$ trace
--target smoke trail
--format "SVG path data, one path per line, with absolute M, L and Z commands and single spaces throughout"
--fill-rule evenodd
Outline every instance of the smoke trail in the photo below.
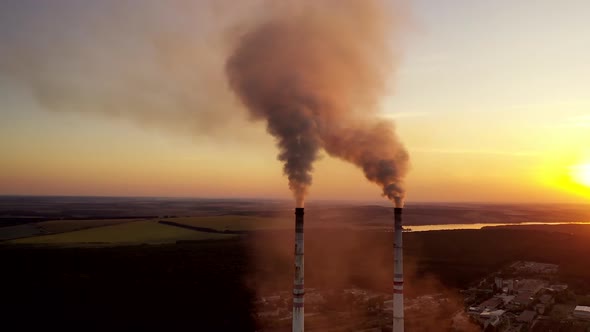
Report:
M 404 194 L 402 183 L 407 170 L 408 154 L 398 140 L 392 124 L 376 118 L 375 112 L 379 99 L 386 91 L 388 77 L 395 67 L 396 58 L 390 47 L 390 41 L 395 35 L 397 18 L 391 15 L 392 9 L 379 0 L 358 0 L 328 1 L 289 1 L 273 7 L 271 14 L 259 23 L 251 25 L 241 37 L 226 64 L 226 69 L 230 86 L 248 109 L 254 120 L 266 120 L 268 132 L 275 137 L 280 151 L 279 159 L 284 162 L 284 169 L 298 206 L 302 206 L 304 197 L 312 179 L 313 164 L 322 148 L 330 155 L 352 163 L 361 168 L 367 179 L 380 185 L 385 196 L 401 207 Z
M 245 126 L 225 81 L 249 110 L 253 119 L 266 120 L 269 133 L 276 137 L 285 172 L 300 207 L 312 179 L 313 164 L 322 149 L 330 155 L 348 161 L 363 169 L 367 178 L 382 187 L 384 195 L 394 200 L 403 197 L 402 181 L 407 168 L 407 153 L 398 142 L 391 124 L 375 119 L 379 98 L 387 91 L 387 81 L 395 69 L 396 54 L 392 52 L 404 11 L 395 5 L 401 0 L 323 0 L 247 1 L 215 0 L 125 1 L 107 0 L 89 3 L 66 0 L 56 0 L 48 4 L 30 0 L 0 1 L 0 76 L 28 89 L 39 104 L 48 110 L 101 114 L 179 133 L 214 136 L 216 141 L 233 137 L 253 126 Z M 242 139 L 253 135 L 237 135 Z
M 253 1 L 209 0 L 190 1 L 182 0 L 136 0 L 126 1 L 112 0 L 90 1 L 55 0 L 50 3 L 31 0 L 8 0 L 0 2 L 0 76 L 28 89 L 38 105 L 49 111 L 83 113 L 123 119 L 150 128 L 164 129 L 176 133 L 195 135 L 212 135 L 219 141 L 247 128 L 226 85 L 224 74 L 224 63 L 227 52 L 225 35 L 236 22 L 248 14 L 242 8 Z

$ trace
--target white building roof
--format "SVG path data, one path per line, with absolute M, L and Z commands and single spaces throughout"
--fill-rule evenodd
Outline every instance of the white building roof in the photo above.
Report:
M 576 312 L 582 312 L 590 314 L 590 306 L 576 306 L 574 310 Z
M 480 314 L 480 317 L 484 318 L 487 317 L 501 316 L 502 315 L 507 311 L 503 310 L 497 310 L 491 311 L 487 309 Z

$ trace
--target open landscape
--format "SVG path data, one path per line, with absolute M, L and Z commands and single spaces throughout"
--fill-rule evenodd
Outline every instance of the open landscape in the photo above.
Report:
M 94 329 L 124 330 L 128 328 L 159 331 L 189 325 L 197 313 L 204 329 L 214 331 L 234 328 L 239 330 L 288 331 L 291 319 L 280 320 L 288 313 L 289 289 L 292 280 L 293 210 L 281 201 L 123 198 L 2 197 L 0 205 L 18 201 L 18 209 L 4 207 L 0 212 L 4 225 L 0 230 L 3 237 L 19 236 L 0 242 L 0 256 L 5 268 L 4 281 L 11 286 L 5 297 L 7 305 L 3 310 L 8 320 L 34 328 L 50 324 L 73 331 L 80 321 L 95 321 Z M 568 284 L 574 294 L 590 294 L 590 272 L 585 263 L 590 250 L 590 225 L 576 224 L 546 225 L 553 222 L 583 222 L 588 220 L 588 206 L 531 205 L 420 204 L 407 206 L 407 230 L 404 234 L 407 308 L 407 324 L 415 331 L 428 331 L 435 320 L 447 330 L 459 329 L 456 314 L 468 310 L 460 291 L 477 285 L 480 279 L 517 261 L 535 261 L 560 265 L 555 279 Z M 306 219 L 306 283 L 310 300 L 307 327 L 310 331 L 342 331 L 386 327 L 388 321 L 386 309 L 392 275 L 392 212 L 388 206 L 327 202 L 310 202 Z M 512 226 L 489 226 L 482 229 L 465 229 L 438 231 L 409 231 L 414 225 L 467 224 L 471 221 L 485 224 L 512 223 Z M 12 229 L 25 226 L 34 231 L 16 234 Z M 15 223 L 25 216 L 34 216 L 45 221 L 24 220 L 22 224 Z M 101 211 L 106 204 L 118 206 L 117 210 Z M 538 221 L 538 225 L 518 225 L 518 222 Z M 284 298 L 285 304 L 269 302 Z M 31 314 L 39 319 L 26 320 Z
M 445 0 L 50 0 L 0 0 L 0 331 L 120 332 L 590 332 L 590 1 L 586 0 Z

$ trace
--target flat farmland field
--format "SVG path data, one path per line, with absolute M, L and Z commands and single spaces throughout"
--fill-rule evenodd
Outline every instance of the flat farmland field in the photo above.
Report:
M 8 243 L 17 244 L 37 244 L 62 245 L 95 244 L 123 245 L 130 244 L 152 244 L 173 243 L 177 241 L 188 241 L 205 240 L 226 239 L 236 235 L 201 232 L 162 224 L 155 221 L 137 221 L 133 222 L 128 222 L 115 225 L 99 227 L 63 233 L 38 236 L 13 240 Z
M 98 219 L 94 220 L 55 220 L 47 221 L 36 223 L 36 225 L 46 233 L 51 234 L 75 231 L 80 230 L 98 227 L 109 226 L 138 221 L 139 220 L 127 219 Z
M 193 227 L 200 227 L 214 229 L 218 231 L 242 231 L 267 230 L 288 229 L 293 227 L 291 220 L 281 218 L 233 215 L 225 215 L 223 216 L 191 217 L 167 218 L 161 220 L 165 221 L 172 222 Z
M 44 234 L 42 229 L 34 223 L 29 223 L 27 224 L 17 225 L 4 227 L 0 227 L 0 241 L 15 239 L 19 238 L 30 237 Z

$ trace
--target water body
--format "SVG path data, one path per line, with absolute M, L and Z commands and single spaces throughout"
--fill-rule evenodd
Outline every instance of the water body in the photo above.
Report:
M 431 231 L 450 230 L 480 229 L 487 226 L 493 227 L 496 226 L 512 226 L 535 225 L 590 225 L 590 222 L 560 222 L 550 223 L 528 222 L 523 222 L 521 223 L 483 223 L 461 224 L 450 224 L 428 225 L 419 225 L 405 226 L 405 230 L 413 232 Z

